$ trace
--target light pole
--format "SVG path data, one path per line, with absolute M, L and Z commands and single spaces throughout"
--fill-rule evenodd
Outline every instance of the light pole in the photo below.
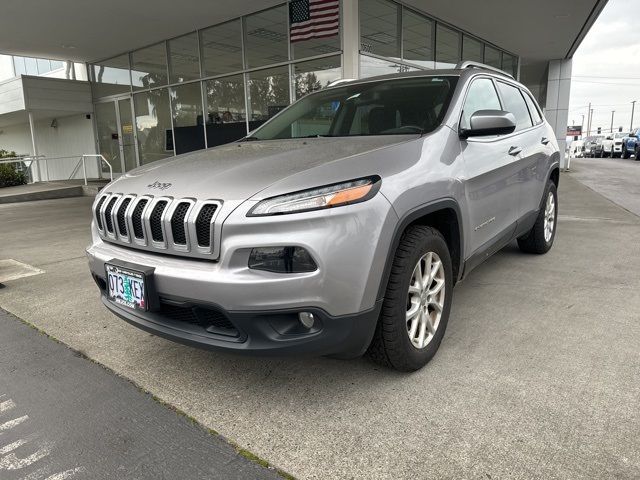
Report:
M 614 117 L 615 110 L 613 110 L 612 113 L 611 122 L 610 133 L 613 133 L 613 129 Z
M 634 110 L 636 101 L 632 101 L 632 107 L 631 120 L 630 131 L 633 130 L 633 126 Z

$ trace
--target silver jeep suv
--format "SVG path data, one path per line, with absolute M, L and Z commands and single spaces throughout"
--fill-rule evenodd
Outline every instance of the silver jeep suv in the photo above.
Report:
M 90 268 L 106 307 L 127 322 L 158 335 L 194 346 L 265 355 L 304 354 L 352 357 L 367 353 L 377 361 L 403 371 L 418 370 L 434 356 L 445 333 L 455 285 L 477 265 L 516 238 L 523 252 L 546 253 L 555 239 L 559 153 L 554 133 L 529 91 L 506 74 L 468 61 L 451 70 L 424 71 L 341 82 L 302 98 L 238 142 L 145 165 L 115 180 L 98 195 L 93 206 L 92 244 L 87 250 Z

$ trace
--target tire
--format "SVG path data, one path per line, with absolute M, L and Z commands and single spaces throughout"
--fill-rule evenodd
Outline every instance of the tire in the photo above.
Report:
M 548 252 L 552 246 L 554 241 L 557 228 L 558 202 L 556 186 L 550 179 L 546 186 L 536 222 L 530 231 L 517 239 L 520 250 L 526 253 L 543 254 Z M 546 235 L 548 222 L 551 218 L 553 219 L 550 235 Z M 553 200 L 553 210 L 549 213 L 549 208 L 550 196 Z
M 625 145 L 623 145 L 621 154 L 621 158 L 626 159 L 630 158 L 629 157 L 629 155 L 627 149 Z
M 371 343 L 366 354 L 377 363 L 400 371 L 409 372 L 418 370 L 428 363 L 437 351 L 445 332 L 450 312 L 453 291 L 453 278 L 451 258 L 445 239 L 439 231 L 434 228 L 426 226 L 411 226 L 404 233 L 396 250 L 379 320 Z M 427 270 L 426 264 L 433 266 L 428 270 L 437 270 L 432 281 L 422 282 L 428 288 L 420 290 L 415 272 L 420 263 L 422 271 Z M 429 291 L 434 291 L 439 287 L 438 293 L 432 296 L 425 294 Z M 438 310 L 434 308 L 435 303 L 440 304 L 440 314 L 438 319 Z M 424 345 L 419 346 L 421 331 L 423 334 Z M 414 321 L 418 327 L 413 330 L 413 337 L 410 337 Z M 412 309 L 417 311 L 416 315 L 408 317 Z
M 636 147 L 634 151 L 634 158 L 637 162 L 639 160 L 638 155 L 639 157 L 640 151 L 640 145 L 636 145 Z

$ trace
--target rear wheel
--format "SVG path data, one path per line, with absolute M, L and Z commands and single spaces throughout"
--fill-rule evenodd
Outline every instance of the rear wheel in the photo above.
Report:
M 518 239 L 518 246 L 523 252 L 541 254 L 547 253 L 553 244 L 556 231 L 558 207 L 556 184 L 549 180 L 545 189 L 542 207 L 539 212 L 536 222 L 530 231 L 526 234 Z
M 438 230 L 425 226 L 412 226 L 404 233 L 396 251 L 379 321 L 371 344 L 367 352 L 368 356 L 378 363 L 403 371 L 415 371 L 424 366 L 435 354 L 438 349 L 445 332 L 450 310 L 453 285 L 451 257 L 445 240 Z

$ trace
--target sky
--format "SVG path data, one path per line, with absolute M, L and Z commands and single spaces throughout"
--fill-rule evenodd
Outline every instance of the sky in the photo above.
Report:
M 637 16 L 639 0 L 610 0 L 587 35 L 574 56 L 572 70 L 573 76 L 572 80 L 568 124 L 581 125 L 583 114 L 586 129 L 589 101 L 593 109 L 592 134 L 598 126 L 610 130 L 612 113 L 614 109 L 614 132 L 621 125 L 626 132 L 630 128 L 632 101 L 637 100 L 634 118 L 634 127 L 640 127 L 640 30 Z

